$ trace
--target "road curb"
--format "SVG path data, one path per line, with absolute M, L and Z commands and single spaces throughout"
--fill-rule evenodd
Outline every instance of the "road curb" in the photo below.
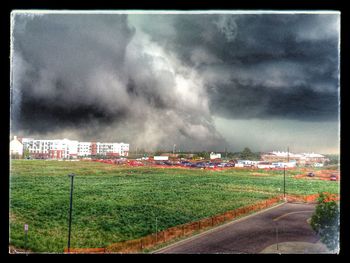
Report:
M 253 216 L 260 214 L 278 207 L 288 203 L 288 201 L 284 201 L 281 203 L 276 204 L 278 205 L 274 205 L 265 209 L 260 210 L 239 218 L 238 219 L 234 219 L 232 220 L 215 227 L 209 229 L 181 240 L 177 242 L 168 245 L 153 251 L 149 253 L 151 254 L 155 254 L 162 251 L 184 243 L 193 239 L 200 237 L 228 226 L 245 220 Z

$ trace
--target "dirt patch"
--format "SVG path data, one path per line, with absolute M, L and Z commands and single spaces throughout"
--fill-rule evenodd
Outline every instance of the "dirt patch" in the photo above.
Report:
M 9 245 L 9 254 L 19 254 L 28 253 L 32 253 L 32 251 L 28 250 L 26 251 L 25 249 L 17 248 L 12 245 Z
M 16 217 L 13 213 L 10 212 L 9 215 L 9 220 L 11 221 L 15 221 Z
M 252 173 L 249 175 L 258 176 L 271 176 L 271 174 L 265 173 L 259 173 L 255 172 L 257 173 Z
M 329 181 L 331 175 L 336 175 L 337 177 L 336 181 L 339 181 L 340 179 L 340 172 L 337 170 L 322 170 L 316 171 L 308 170 L 304 169 L 302 174 L 295 175 L 294 178 L 297 179 L 317 180 L 322 180 Z M 306 175 L 310 172 L 314 173 L 314 176 L 312 177 Z

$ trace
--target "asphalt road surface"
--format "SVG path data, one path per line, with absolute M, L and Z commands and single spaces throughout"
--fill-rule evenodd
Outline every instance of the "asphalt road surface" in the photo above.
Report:
M 319 239 L 310 226 L 307 221 L 311 216 L 315 209 L 315 204 L 286 203 L 240 220 L 231 222 L 225 225 L 190 238 L 156 251 L 155 253 L 162 253 L 201 254 L 213 254 L 217 253 L 224 254 L 251 253 L 258 253 L 268 246 L 282 242 L 307 242 L 316 243 Z

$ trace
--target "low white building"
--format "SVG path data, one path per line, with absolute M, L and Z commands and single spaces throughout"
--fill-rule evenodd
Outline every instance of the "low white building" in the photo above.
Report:
M 296 162 L 294 161 L 290 162 L 282 162 L 272 163 L 272 166 L 275 168 L 284 168 L 284 167 L 288 168 L 292 168 L 296 167 Z
M 287 162 L 287 164 L 289 160 L 294 160 L 298 164 L 304 165 L 306 164 L 319 163 L 323 163 L 327 161 L 328 159 L 323 155 L 315 153 L 300 153 L 298 154 L 289 152 L 271 151 L 273 152 L 269 152 L 262 155 L 262 160 L 266 161 L 275 162 Z
M 17 138 L 17 136 L 14 136 L 13 140 L 10 143 L 10 155 L 19 155 L 21 158 L 23 155 L 23 145 Z
M 271 163 L 267 162 L 259 162 L 256 166 L 258 167 L 256 168 L 263 169 L 267 169 L 274 168 L 274 167 Z
M 258 164 L 258 161 L 244 160 L 238 160 L 237 163 L 238 165 L 242 165 L 244 167 L 253 166 Z
M 169 156 L 154 156 L 154 160 L 157 161 L 165 161 L 169 160 Z
M 210 154 L 210 158 L 211 160 L 216 159 L 221 159 L 221 155 L 222 154 L 218 153 L 211 152 Z

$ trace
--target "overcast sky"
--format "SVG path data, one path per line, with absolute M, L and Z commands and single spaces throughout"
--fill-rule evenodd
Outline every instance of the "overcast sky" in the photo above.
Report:
M 286 150 L 288 146 L 292 152 L 338 153 L 339 148 L 339 56 L 340 14 L 335 12 L 312 14 L 299 13 L 241 14 L 147 14 L 143 13 L 123 14 L 62 14 L 12 12 L 11 99 L 11 134 L 37 138 L 67 138 L 88 141 L 93 140 L 102 141 L 129 142 L 132 149 L 171 149 L 175 143 L 179 150 L 197 150 L 220 151 L 240 151 L 246 146 L 256 151 Z

